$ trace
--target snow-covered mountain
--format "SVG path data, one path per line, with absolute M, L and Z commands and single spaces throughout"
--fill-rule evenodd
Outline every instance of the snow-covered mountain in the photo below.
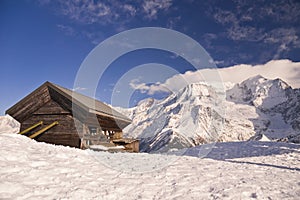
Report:
M 8 115 L 4 115 L 6 116 L 0 116 L 0 134 L 3 133 L 18 133 L 20 128 L 20 123 L 10 116 Z
M 258 121 L 265 123 L 265 127 L 256 127 L 255 131 L 260 135 L 264 134 L 271 139 L 279 139 L 290 138 L 292 142 L 296 142 L 295 137 L 297 138 L 300 132 L 300 89 L 293 89 L 285 82 L 279 79 L 269 80 L 260 76 L 256 76 L 245 81 L 240 84 L 235 85 L 232 89 L 227 91 L 227 100 L 234 102 L 237 104 L 242 104 L 251 105 L 256 108 L 256 112 L 259 116 L 254 122 L 256 125 Z
M 172 94 L 164 100 L 146 99 L 142 101 L 134 108 L 124 109 L 119 108 L 118 110 L 129 117 L 133 120 L 132 124 L 125 128 L 124 134 L 131 137 L 141 138 L 140 147 L 141 151 L 148 152 L 162 152 L 189 147 L 205 143 L 215 142 L 238 141 L 253 139 L 258 140 L 287 140 L 297 142 L 299 138 L 300 128 L 300 89 L 293 89 L 283 81 L 279 79 L 269 80 L 261 76 L 255 76 L 231 87 L 226 84 L 223 91 L 205 83 L 196 83 L 189 85 L 181 90 L 176 94 Z

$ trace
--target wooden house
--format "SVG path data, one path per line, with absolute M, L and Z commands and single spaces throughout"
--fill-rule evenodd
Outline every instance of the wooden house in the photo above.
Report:
M 38 141 L 54 144 L 81 148 L 85 149 L 94 146 L 100 145 L 108 147 L 113 147 L 122 145 L 126 151 L 139 152 L 139 141 L 135 139 L 123 138 L 122 129 L 131 123 L 131 120 L 113 109 L 109 106 L 99 101 L 60 86 L 49 82 L 46 82 L 6 111 L 6 114 L 10 115 L 21 123 L 20 133 Z

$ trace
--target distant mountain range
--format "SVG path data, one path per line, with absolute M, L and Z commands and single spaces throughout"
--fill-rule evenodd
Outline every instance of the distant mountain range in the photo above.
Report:
M 141 139 L 140 146 L 141 151 L 148 152 L 164 152 L 198 145 L 203 143 L 233 141 L 258 140 L 267 140 L 296 142 L 300 141 L 300 89 L 293 89 L 286 83 L 280 79 L 270 80 L 260 76 L 256 76 L 246 80 L 239 84 L 225 84 L 223 91 L 205 83 L 196 83 L 189 85 L 181 90 L 176 94 L 172 94 L 164 100 L 146 99 L 140 102 L 136 107 L 127 109 L 121 108 L 116 109 L 126 115 L 133 120 L 132 124 L 125 128 L 124 135 Z

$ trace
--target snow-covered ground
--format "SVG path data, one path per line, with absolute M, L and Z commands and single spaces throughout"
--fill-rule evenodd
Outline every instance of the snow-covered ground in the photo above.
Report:
M 199 153 L 199 147 L 190 148 L 185 151 L 186 156 L 138 153 L 112 153 L 100 152 L 94 153 L 90 150 L 82 150 L 36 142 L 24 136 L 13 134 L 0 134 L 0 199 L 198 199 L 298 199 L 300 195 L 300 146 L 295 144 L 272 142 L 260 142 L 256 141 L 244 142 L 219 143 L 212 147 L 212 151 L 203 159 L 197 157 Z
M 20 123 L 10 116 L 8 115 L 4 115 L 6 116 L 0 116 L 0 134 L 3 133 L 18 133 L 20 128 Z

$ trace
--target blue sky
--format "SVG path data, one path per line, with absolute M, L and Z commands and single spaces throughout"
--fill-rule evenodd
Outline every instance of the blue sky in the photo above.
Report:
M 139 1 L 129 0 L 120 1 L 114 0 L 93 1 L 47 0 L 34 1 L 30 0 L 0 0 L 0 90 L 1 94 L 0 114 L 4 115 L 4 111 L 47 80 L 68 88 L 72 88 L 78 70 L 85 57 L 101 42 L 109 37 L 128 29 L 151 26 L 173 29 L 189 36 L 201 44 L 211 56 L 219 69 L 240 64 L 262 64 L 271 60 L 288 59 L 294 62 L 300 62 L 300 2 L 295 0 L 255 1 L 233 0 L 224 1 L 214 0 L 210 1 L 184 0 L 143 0 Z M 161 63 L 172 67 L 182 74 L 194 68 L 183 59 L 168 52 L 157 50 L 145 49 L 127 54 L 119 58 L 109 67 L 99 83 L 96 97 L 102 101 L 109 102 L 115 82 L 125 73 L 136 66 L 148 63 Z M 139 94 L 136 98 L 142 98 L 144 95 Z M 131 104 L 135 103 L 134 99 Z

